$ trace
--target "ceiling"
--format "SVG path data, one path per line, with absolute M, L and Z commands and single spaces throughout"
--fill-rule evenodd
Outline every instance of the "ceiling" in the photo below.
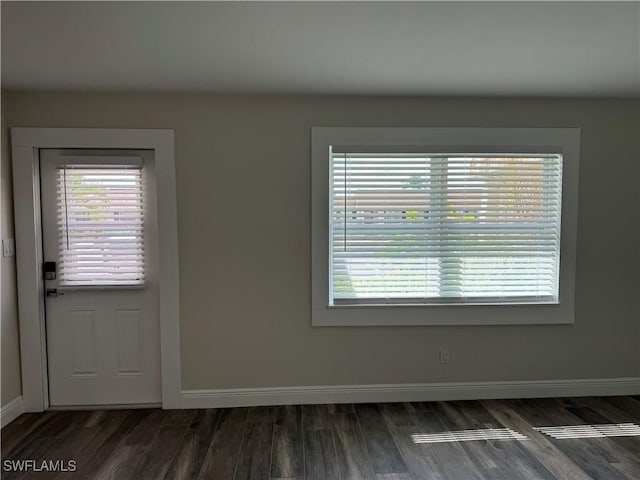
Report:
M 640 3 L 632 2 L 161 2 L 1 2 L 1 87 L 12 89 L 246 92 L 257 93 L 403 95 L 542 96 L 638 96 L 640 92 Z

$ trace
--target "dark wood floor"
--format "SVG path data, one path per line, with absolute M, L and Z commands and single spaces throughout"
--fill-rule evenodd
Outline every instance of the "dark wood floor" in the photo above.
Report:
M 640 397 L 617 397 L 340 405 L 314 405 L 171 411 L 153 410 L 50 412 L 23 415 L 2 430 L 2 478 L 147 479 L 320 479 L 422 480 L 431 479 L 464 480 L 597 479 L 601 480 L 640 479 L 640 436 L 619 436 L 557 439 L 534 427 L 592 425 L 595 432 L 598 425 L 640 423 Z M 19 473 L 6 471 L 7 460 L 20 460 L 76 460 L 78 470 L 72 473 L 35 472 Z M 517 439 L 483 439 L 486 435 L 517 436 Z

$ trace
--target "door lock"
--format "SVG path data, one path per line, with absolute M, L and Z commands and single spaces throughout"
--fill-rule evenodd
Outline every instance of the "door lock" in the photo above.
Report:
M 45 261 L 44 264 L 44 274 L 45 280 L 55 280 L 57 276 L 56 273 L 56 262 L 50 261 Z
M 57 290 L 57 288 L 47 288 L 46 291 L 46 296 L 55 298 L 59 296 L 64 295 L 64 293 Z

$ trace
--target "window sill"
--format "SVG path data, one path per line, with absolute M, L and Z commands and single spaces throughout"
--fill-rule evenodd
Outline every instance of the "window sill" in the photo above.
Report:
M 312 308 L 312 326 L 462 326 L 485 325 L 549 325 L 574 324 L 573 306 L 560 303 L 550 304 L 469 305 L 434 304 L 426 305 L 405 304 L 401 305 L 343 305 Z

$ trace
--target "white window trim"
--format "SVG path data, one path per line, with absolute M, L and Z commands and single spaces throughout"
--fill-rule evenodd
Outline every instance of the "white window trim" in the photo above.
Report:
M 574 324 L 575 273 L 577 230 L 580 130 L 576 128 L 517 128 L 397 127 L 312 127 L 312 326 L 398 326 L 421 325 L 494 325 L 547 324 Z M 357 305 L 329 306 L 329 183 L 330 161 L 329 150 L 331 146 L 372 148 L 379 147 L 445 152 L 478 152 L 561 153 L 563 158 L 559 304 L 546 305 Z
M 157 198 L 158 221 L 159 295 L 162 398 L 162 408 L 179 408 L 181 395 L 178 272 L 178 248 L 174 137 L 173 130 L 56 128 L 11 128 L 14 193 L 15 225 L 17 242 L 18 300 L 23 398 L 26 411 L 35 412 L 48 408 L 48 396 L 42 264 L 42 231 L 40 219 L 39 166 L 39 148 L 98 148 L 149 149 L 154 151 L 154 158 L 157 192 L 163 192 Z

